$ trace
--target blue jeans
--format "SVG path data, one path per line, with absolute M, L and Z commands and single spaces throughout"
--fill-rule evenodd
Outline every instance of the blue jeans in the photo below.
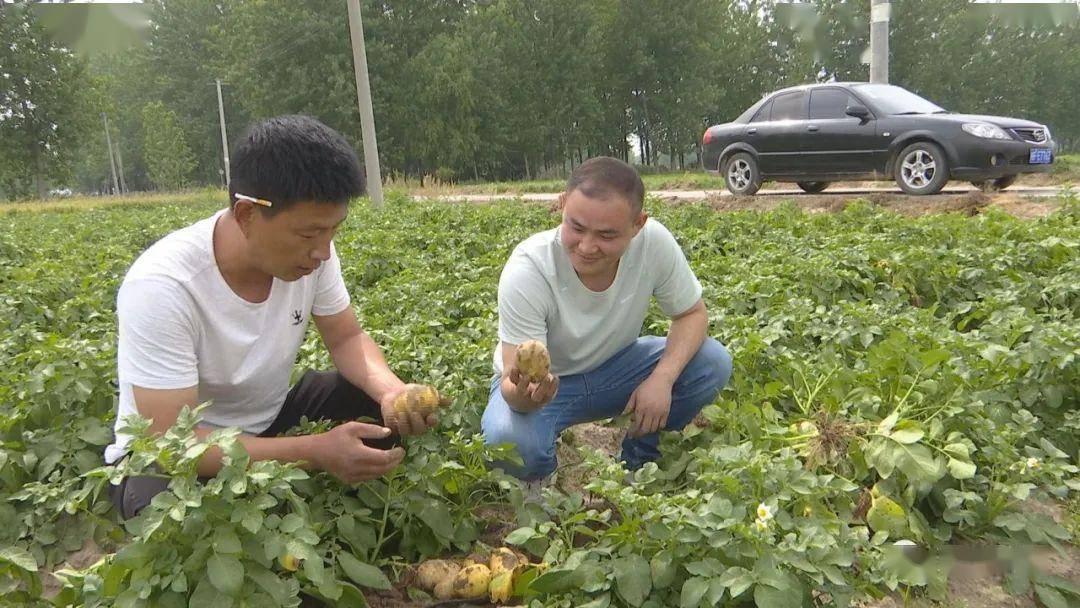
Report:
M 666 347 L 666 338 L 648 336 L 640 338 L 594 370 L 579 374 L 560 376 L 558 391 L 553 400 L 538 411 L 523 413 L 512 410 L 501 394 L 499 377 L 493 380 L 489 400 L 481 421 L 482 432 L 486 443 L 492 445 L 506 443 L 514 444 L 524 462 L 521 467 L 508 463 L 500 464 L 508 473 L 524 480 L 540 479 L 554 472 L 557 466 L 555 443 L 561 432 L 572 425 L 615 417 L 623 412 L 633 391 L 653 372 Z M 707 337 L 702 346 L 686 366 L 673 386 L 671 407 L 665 430 L 680 430 L 693 419 L 704 406 L 710 404 L 729 380 L 732 372 L 732 358 L 722 343 Z M 636 438 L 627 437 L 623 440 L 621 458 L 632 471 L 659 457 L 659 432 Z

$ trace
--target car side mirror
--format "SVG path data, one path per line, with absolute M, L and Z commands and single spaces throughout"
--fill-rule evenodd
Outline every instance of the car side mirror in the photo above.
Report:
M 848 105 L 844 113 L 849 116 L 856 117 L 864 121 L 870 118 L 870 111 L 865 105 Z

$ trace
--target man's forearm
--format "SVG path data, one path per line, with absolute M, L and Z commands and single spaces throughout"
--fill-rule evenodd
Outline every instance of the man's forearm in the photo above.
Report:
M 673 320 L 669 331 L 664 352 L 656 367 L 651 375 L 663 379 L 673 385 L 685 367 L 701 347 L 706 337 L 708 322 L 707 312 L 702 304 L 695 310 Z
M 339 372 L 348 380 L 380 404 L 385 396 L 400 389 L 404 384 L 390 369 L 379 347 L 366 332 L 360 332 L 344 342 L 331 352 L 331 356 Z
M 303 469 L 315 469 L 319 467 L 317 452 L 317 436 L 277 437 L 261 437 L 243 433 L 237 438 L 245 447 L 252 461 L 273 460 L 281 462 L 300 462 Z M 211 447 L 203 456 L 197 465 L 198 474 L 203 477 L 212 477 L 222 469 L 223 452 L 217 447 Z M 203 441 L 213 430 L 203 427 L 195 430 L 196 435 Z

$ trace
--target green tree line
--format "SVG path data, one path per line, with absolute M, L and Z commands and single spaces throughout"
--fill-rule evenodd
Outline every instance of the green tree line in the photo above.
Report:
M 814 0 L 812 18 L 797 23 L 774 2 L 742 0 L 362 0 L 380 157 L 385 174 L 463 180 L 533 178 L 560 175 L 587 157 L 606 153 L 652 167 L 696 168 L 701 135 L 708 125 L 730 120 L 763 95 L 782 86 L 824 80 L 867 80 L 869 67 L 862 62 L 869 37 L 869 1 Z M 109 116 L 115 155 L 130 190 L 224 183 L 214 80 L 223 79 L 226 117 L 232 138 L 251 120 L 282 113 L 309 113 L 344 133 L 359 148 L 361 140 L 345 2 L 320 0 L 150 0 L 153 26 L 146 44 L 125 53 L 81 58 L 53 45 L 24 4 L 0 8 L 0 193 L 11 197 L 43 192 L 45 184 L 74 185 L 87 192 L 111 188 L 110 164 L 100 114 Z M 1068 102 L 1080 89 L 1080 19 L 1025 27 L 972 11 L 966 0 L 893 0 L 890 80 L 955 111 L 1022 116 L 1046 123 L 1066 150 L 1080 148 L 1080 117 Z

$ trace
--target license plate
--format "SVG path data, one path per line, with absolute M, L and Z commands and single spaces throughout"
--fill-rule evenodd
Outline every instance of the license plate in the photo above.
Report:
M 1052 161 L 1052 151 L 1049 149 L 1036 149 L 1030 149 L 1029 164 L 1050 164 Z

